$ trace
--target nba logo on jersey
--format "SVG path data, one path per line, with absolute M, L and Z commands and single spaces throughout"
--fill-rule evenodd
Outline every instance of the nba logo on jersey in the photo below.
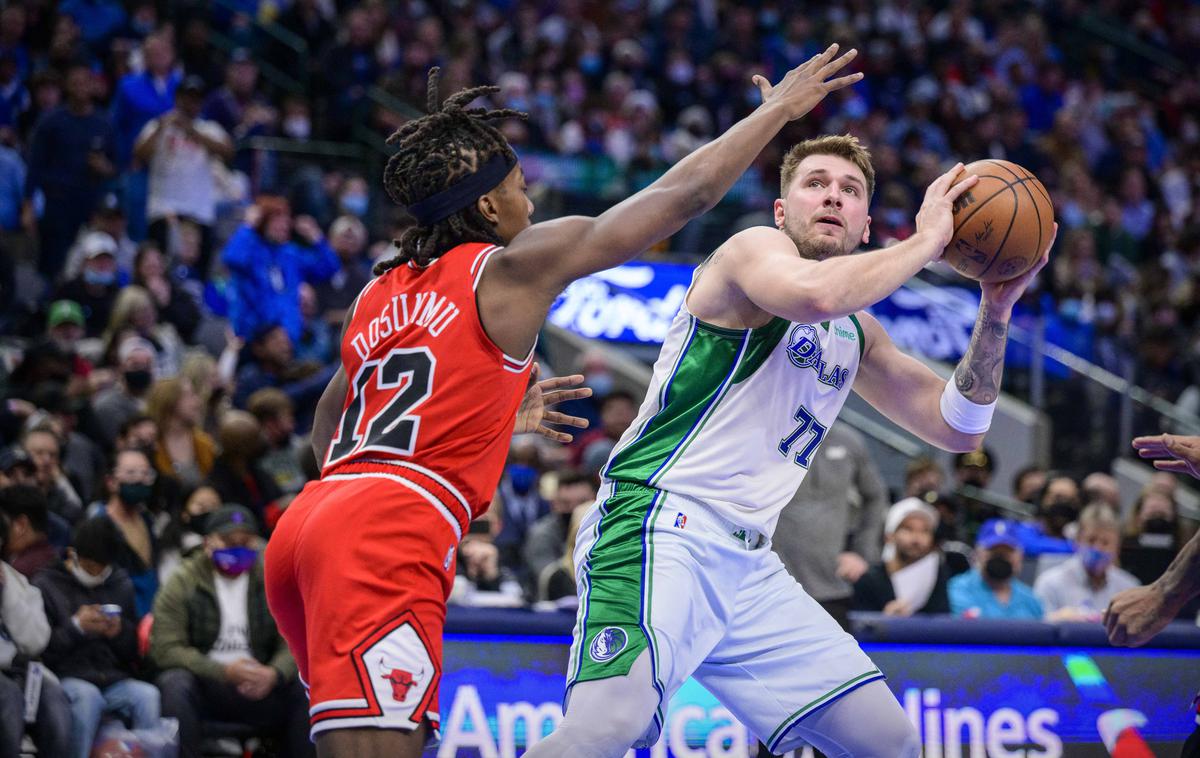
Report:
M 628 637 L 625 631 L 618 627 L 604 627 L 594 638 L 589 649 L 589 654 L 592 660 L 598 663 L 604 663 L 616 657 L 627 645 Z
M 798 324 L 793 329 L 788 340 L 787 354 L 792 363 L 800 368 L 806 368 L 818 365 L 820 361 L 822 350 L 816 329 L 808 324 Z
M 683 529 L 686 525 L 687 520 L 687 516 L 681 512 L 677 514 L 674 524 L 675 528 Z

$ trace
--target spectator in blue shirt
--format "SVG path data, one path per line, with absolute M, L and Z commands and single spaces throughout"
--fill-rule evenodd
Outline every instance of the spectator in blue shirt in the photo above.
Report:
M 96 110 L 93 100 L 95 89 L 94 75 L 86 66 L 77 64 L 70 68 L 66 77 L 66 104 L 48 113 L 39 123 L 32 136 L 25 197 L 30 199 L 37 189 L 44 195 L 44 209 L 39 223 L 40 251 L 39 269 L 47 279 L 53 281 L 60 273 L 68 251 L 79 229 L 88 219 L 106 181 L 115 175 L 115 148 L 113 127 L 106 113 Z
M 17 232 L 20 226 L 22 203 L 26 178 L 26 167 L 19 154 L 11 148 L 0 144 L 0 231 Z
M 971 618 L 1041 620 L 1043 610 L 1031 587 L 1015 578 L 1022 568 L 1023 553 L 1017 527 L 1014 522 L 993 518 L 982 525 L 975 546 L 976 569 L 952 578 L 948 584 L 951 613 L 956 616 Z
M 113 122 L 116 130 L 118 166 L 127 172 L 123 179 L 127 218 L 130 235 L 135 240 L 143 240 L 146 230 L 146 208 L 148 192 L 148 175 L 144 170 L 129 171 L 136 139 L 147 123 L 174 108 L 175 91 L 182 78 L 181 72 L 175 68 L 175 53 L 172 38 L 163 32 L 146 36 L 142 51 L 145 62 L 145 72 L 126 75 L 118 84 L 112 107 Z
M 288 203 L 280 198 L 263 198 L 247 212 L 246 223 L 230 238 L 222 254 L 223 261 L 230 272 L 230 316 L 237 335 L 249 341 L 268 324 L 282 325 L 294 346 L 301 339 L 302 319 L 298 290 L 302 281 L 313 285 L 330 280 L 339 269 L 339 260 L 326 241 L 318 224 L 311 217 L 299 216 L 294 223 Z M 293 226 L 306 245 L 292 243 Z
M 173 43 L 166 34 L 155 34 L 146 38 L 143 48 L 146 69 L 143 73 L 126 75 L 118 85 L 113 104 L 112 113 L 113 123 L 116 131 L 118 164 L 122 169 L 129 165 L 137 136 L 148 122 L 173 108 L 175 91 L 181 79 L 180 73 L 174 69 L 175 57 Z

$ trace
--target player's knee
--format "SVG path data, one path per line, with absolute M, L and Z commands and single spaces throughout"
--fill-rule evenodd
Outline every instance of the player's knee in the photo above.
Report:
M 610 743 L 621 746 L 622 753 L 644 736 L 652 723 L 654 715 L 653 711 L 649 712 L 614 703 L 613 707 L 604 712 L 603 718 L 598 718 L 597 714 L 578 711 L 568 712 L 556 730 L 569 735 L 577 742 L 591 746 L 598 746 Z
M 922 747 L 919 733 L 907 719 L 897 721 L 893 719 L 890 723 L 890 731 L 884 744 L 895 745 L 895 752 L 888 754 L 904 758 L 917 758 L 921 755 Z

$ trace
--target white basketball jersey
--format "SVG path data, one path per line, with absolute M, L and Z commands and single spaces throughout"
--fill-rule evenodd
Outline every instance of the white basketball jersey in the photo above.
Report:
M 829 427 L 833 424 L 851 389 L 864 346 L 862 327 L 854 315 L 818 324 L 802 324 L 778 318 L 756 329 L 729 329 L 705 323 L 689 313 L 685 303 L 675 317 L 654 368 L 652 380 L 638 416 L 616 446 L 602 474 L 608 480 L 635 482 L 701 500 L 734 523 L 771 535 L 781 509 L 792 499 Z

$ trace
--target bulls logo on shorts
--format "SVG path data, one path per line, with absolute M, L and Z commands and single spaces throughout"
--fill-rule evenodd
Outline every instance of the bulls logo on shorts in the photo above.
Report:
M 427 674 L 424 666 L 415 673 L 399 668 L 391 668 L 387 665 L 386 659 L 380 658 L 380 667 L 385 673 L 382 677 L 392 685 L 392 699 L 399 703 L 405 703 L 411 690 L 421 684 Z
M 822 350 L 816 329 L 812 326 L 807 324 L 798 324 L 793 328 L 788 341 L 787 354 L 792 363 L 800 368 L 807 368 L 817 365 L 820 361 Z
M 594 662 L 603 663 L 615 658 L 628 645 L 628 637 L 625 631 L 618 627 L 606 627 L 596 634 L 589 648 L 589 655 Z

